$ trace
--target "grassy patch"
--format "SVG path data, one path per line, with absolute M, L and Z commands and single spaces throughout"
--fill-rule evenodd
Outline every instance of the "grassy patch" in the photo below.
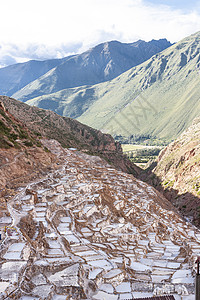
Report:
M 141 145 L 123 144 L 122 145 L 123 153 L 133 162 L 144 168 L 145 164 L 149 162 L 151 160 L 155 160 L 159 154 L 162 148 L 162 147 L 149 146 Z

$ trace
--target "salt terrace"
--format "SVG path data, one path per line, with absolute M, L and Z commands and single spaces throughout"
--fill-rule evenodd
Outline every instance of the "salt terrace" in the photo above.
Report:
M 17 195 L 9 202 L 0 219 L 0 225 L 2 229 L 6 226 L 11 226 L 10 234 L 2 232 L 0 271 L 0 299 L 19 299 L 23 300 L 46 299 L 102 299 L 115 300 L 130 299 L 160 295 L 174 295 L 175 299 L 194 299 L 195 261 L 200 251 L 200 231 L 189 223 L 183 220 L 163 197 L 151 187 L 129 175 L 113 169 L 104 161 L 99 158 L 86 155 L 74 150 L 66 150 L 61 153 L 65 158 L 65 162 L 60 170 L 52 172 L 48 177 L 30 184 L 25 188 L 20 189 Z

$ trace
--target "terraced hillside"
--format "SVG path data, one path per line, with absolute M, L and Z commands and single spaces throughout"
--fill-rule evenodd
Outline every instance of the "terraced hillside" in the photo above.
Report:
M 1 212 L 0 221 L 1 227 L 8 226 L 2 236 L 0 257 L 0 295 L 1 299 L 37 300 L 41 299 L 60 300 L 68 298 L 77 299 L 101 299 L 113 300 L 128 299 L 158 295 L 174 295 L 177 300 L 185 299 L 195 300 L 194 289 L 195 262 L 200 250 L 200 231 L 178 215 L 169 202 L 151 187 L 130 175 L 117 171 L 97 157 L 92 157 L 74 150 L 64 150 L 56 141 L 47 141 L 48 149 L 65 161 L 59 170 L 50 172 L 47 177 L 29 184 L 20 190 L 14 198 L 7 202 L 5 208 Z
M 115 135 L 131 136 L 135 134 L 140 135 L 145 135 L 160 139 L 167 142 L 179 136 L 181 132 L 189 126 L 194 118 L 199 115 L 200 107 L 200 100 L 199 96 L 200 92 L 200 31 L 173 45 L 167 49 L 155 55 L 147 61 L 142 64 L 131 69 L 120 76 L 110 81 L 93 86 L 85 86 L 77 88 L 61 90 L 61 91 L 29 100 L 28 104 L 45 107 L 47 103 L 51 109 L 62 115 L 76 118 L 83 123 L 93 127 Z

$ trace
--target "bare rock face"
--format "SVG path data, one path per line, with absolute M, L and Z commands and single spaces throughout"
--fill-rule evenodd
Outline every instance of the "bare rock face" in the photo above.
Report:
M 0 225 L 7 224 L 1 245 L 0 259 L 0 299 L 21 299 L 42 299 L 46 300 L 65 299 L 115 299 L 130 299 L 144 296 L 148 297 L 173 294 L 179 300 L 184 295 L 194 299 L 195 261 L 200 249 L 200 231 L 188 222 L 184 221 L 171 204 L 160 193 L 150 186 L 128 174 L 118 171 L 99 157 L 85 154 L 74 149 L 64 149 L 56 140 L 50 140 L 45 144 L 62 162 L 58 170 L 53 170 L 43 178 L 36 180 L 21 188 L 16 195 L 5 204 L 10 216 L 0 216 Z M 33 200 L 37 194 L 37 202 Z
M 158 189 L 160 184 L 160 189 L 164 190 L 164 194 L 173 204 L 179 208 L 184 215 L 190 218 L 196 225 L 200 226 L 200 176 L 199 172 L 200 168 L 200 119 L 196 118 L 193 123 L 180 137 L 165 148 L 160 154 L 158 158 L 157 165 L 153 170 L 151 176 L 150 174 L 149 179 Z

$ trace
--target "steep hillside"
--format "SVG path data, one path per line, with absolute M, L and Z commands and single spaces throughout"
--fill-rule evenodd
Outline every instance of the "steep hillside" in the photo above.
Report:
M 6 109 L 30 129 L 45 137 L 58 140 L 64 147 L 74 147 L 80 150 L 104 157 L 106 159 L 116 167 L 126 172 L 136 173 L 138 168 L 125 157 L 123 156 L 122 149 L 119 143 L 115 142 L 111 135 L 103 133 L 90 127 L 86 126 L 75 120 L 62 117 L 51 111 L 40 109 L 36 107 L 32 107 L 24 103 L 5 96 L 0 96 L 0 100 L 4 103 Z
M 36 134 L 28 129 L 24 124 L 15 118 L 5 109 L 4 105 L 0 100 L 0 204 L 1 202 L 1 193 L 5 194 L 9 193 L 9 189 L 18 186 L 24 182 L 38 178 L 42 176 L 48 171 L 49 172 L 53 168 L 57 168 L 57 163 L 60 161 L 44 147 Z
M 153 188 L 130 175 L 113 169 L 100 158 L 67 149 L 62 149 L 57 141 L 48 141 L 48 149 L 64 159 L 63 163 L 59 170 L 52 172 L 45 177 L 24 187 L 12 198 L 7 201 L 4 208 L 0 210 L 0 222 L 2 227 L 6 226 L 2 234 L 0 257 L 0 299 L 64 300 L 69 299 L 111 300 L 134 299 L 157 296 L 155 299 L 161 299 L 164 294 L 170 300 L 169 294 L 174 295 L 175 300 L 194 300 L 196 259 L 200 249 L 200 230 L 182 219 L 167 200 Z
M 185 129 L 189 126 L 194 118 L 199 115 L 200 107 L 200 100 L 199 96 L 200 92 L 200 31 L 183 40 L 160 53 L 156 54 L 152 58 L 140 65 L 131 69 L 111 81 L 93 86 L 63 90 L 56 93 L 33 99 L 27 103 L 44 107 L 48 105 L 52 109 L 65 116 L 78 117 L 79 121 L 93 127 L 115 135 L 130 136 L 134 134 L 141 135 L 150 135 L 154 138 L 158 138 L 168 142 L 175 138 Z
M 179 138 L 165 148 L 160 154 L 158 158 L 157 165 L 153 170 L 151 175 L 149 177 L 149 182 L 154 184 L 156 187 L 164 190 L 164 194 L 174 205 L 180 209 L 183 214 L 191 218 L 196 225 L 200 226 L 200 118 L 197 118 L 189 128 L 181 134 Z
M 37 144 L 37 145 L 41 146 L 41 145 L 39 141 L 35 135 L 29 131 L 28 130 L 24 125 L 13 117 L 10 113 L 6 111 L 4 104 L 0 101 L 0 148 L 8 149 L 12 147 L 14 147 L 18 149 L 24 146 L 29 145 Z
M 29 99 L 65 89 L 75 87 L 86 85 L 91 85 L 113 79 L 130 68 L 139 64 L 150 58 L 150 57 L 168 47 L 172 44 L 165 39 L 157 40 L 153 40 L 149 42 L 140 41 L 133 43 L 127 44 L 114 41 L 103 43 L 83 53 L 65 59 L 63 63 L 52 69 L 41 77 L 27 85 L 27 86 L 15 93 L 11 96 L 24 102 Z M 51 108 L 53 107 L 43 104 L 42 108 Z
M 53 60 L 39 61 L 34 60 L 23 63 L 15 64 L 7 67 L 1 68 L 0 69 L 0 95 L 5 95 L 10 96 L 25 86 L 32 81 L 43 75 L 51 69 L 62 63 L 64 59 L 51 59 Z

